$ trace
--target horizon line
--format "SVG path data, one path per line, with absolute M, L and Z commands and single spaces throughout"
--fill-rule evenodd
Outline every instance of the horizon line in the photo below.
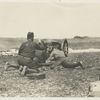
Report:
M 38 37 L 34 38 L 35 39 L 66 39 L 64 38 L 36 38 Z M 26 37 L 0 37 L 1 38 L 21 38 L 26 39 Z M 100 38 L 100 37 L 87 36 L 80 36 L 78 37 L 82 37 L 93 38 Z M 74 39 L 75 36 L 71 37 L 66 38 L 68 39 Z

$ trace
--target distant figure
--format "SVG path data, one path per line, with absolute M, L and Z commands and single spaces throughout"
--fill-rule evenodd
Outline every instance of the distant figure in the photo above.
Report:
M 51 64 L 52 62 L 52 66 L 49 68 L 53 69 L 59 65 L 61 65 L 65 68 L 75 68 L 79 66 L 83 69 L 85 68 L 82 66 L 82 62 L 76 62 L 70 63 L 68 62 L 68 58 L 64 56 L 66 55 L 64 53 L 61 49 L 61 44 L 57 42 L 53 42 L 52 45 L 53 45 L 53 49 L 50 55 L 50 56 L 46 61 L 46 63 L 50 63 Z

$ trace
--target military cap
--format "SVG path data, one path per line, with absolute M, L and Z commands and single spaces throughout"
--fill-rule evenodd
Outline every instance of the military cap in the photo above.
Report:
M 28 32 L 27 35 L 27 39 L 29 39 L 33 38 L 34 34 L 33 32 Z

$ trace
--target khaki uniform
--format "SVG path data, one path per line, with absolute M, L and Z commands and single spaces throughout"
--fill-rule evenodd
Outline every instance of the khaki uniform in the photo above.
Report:
M 28 40 L 25 42 L 20 46 L 18 56 L 19 54 L 18 60 L 18 64 L 24 66 L 26 66 L 30 68 L 34 68 L 38 67 L 38 60 L 39 59 L 35 58 L 35 50 L 38 49 L 40 50 L 41 48 L 43 51 L 43 47 L 42 46 L 38 46 L 37 44 L 30 40 Z
M 46 62 L 48 63 L 49 61 L 49 63 L 53 61 L 51 68 L 58 67 L 56 66 L 61 65 L 65 68 L 74 68 L 79 66 L 83 67 L 80 62 L 74 62 L 70 63 L 69 64 L 68 59 L 69 58 L 65 57 L 64 52 L 58 49 L 55 49 L 54 47 L 54 49 L 50 55 L 50 56 L 47 60 Z M 54 63 L 54 61 L 55 61 L 55 62 Z

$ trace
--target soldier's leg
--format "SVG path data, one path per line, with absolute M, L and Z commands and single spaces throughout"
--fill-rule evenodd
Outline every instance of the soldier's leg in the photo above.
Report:
M 19 73 L 23 70 L 23 66 L 21 64 L 19 67 Z
M 26 71 L 26 74 L 37 73 L 41 72 L 40 71 L 35 69 L 30 69 L 29 67 Z
M 26 66 L 24 69 L 23 67 L 23 72 L 25 75 L 25 71 L 26 69 L 26 74 L 29 73 L 36 72 L 34 73 L 39 73 L 40 72 L 38 68 L 39 68 L 38 62 L 38 58 L 34 58 L 33 60 L 29 60 L 27 63 L 27 69 Z
M 24 57 L 20 56 L 18 58 L 18 63 L 20 67 L 19 66 L 19 71 L 22 76 L 24 76 L 26 71 L 28 67 L 28 65 L 30 61 L 31 60 Z
M 23 68 L 20 74 L 23 76 L 25 75 L 28 67 L 27 66 L 23 66 Z
M 57 60 L 53 62 L 52 66 L 49 67 L 52 69 L 53 69 L 57 67 L 59 65 L 61 65 L 64 60 L 63 58 L 61 59 L 57 59 Z
M 74 62 L 70 63 L 66 60 L 65 59 L 62 63 L 62 66 L 65 68 L 75 68 L 80 66 L 83 70 L 84 68 L 82 64 L 82 62 Z
M 13 63 L 6 62 L 4 66 L 4 68 L 6 71 L 10 68 L 13 68 L 18 69 L 19 67 L 19 65 L 17 64 L 11 64 Z
M 17 63 L 18 61 L 19 67 L 19 73 L 21 74 L 22 71 L 25 64 L 24 63 L 24 58 L 22 56 L 18 56 Z

